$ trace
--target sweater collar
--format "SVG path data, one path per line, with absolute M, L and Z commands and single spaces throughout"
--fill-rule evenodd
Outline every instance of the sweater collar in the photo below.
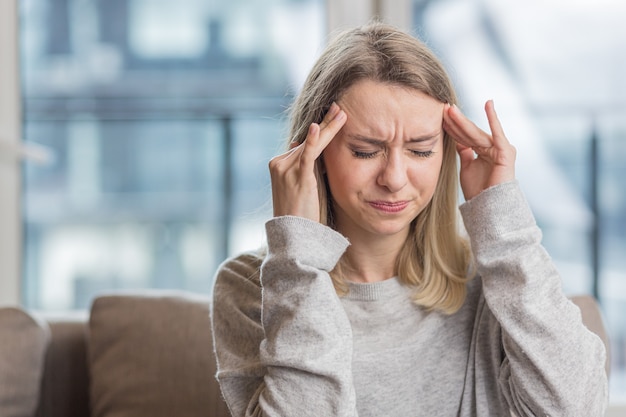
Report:
M 406 296 L 407 288 L 401 284 L 397 277 L 394 277 L 383 281 L 371 283 L 364 283 L 348 282 L 349 292 L 344 298 L 351 300 L 362 301 L 373 301 L 389 299 L 399 296 Z

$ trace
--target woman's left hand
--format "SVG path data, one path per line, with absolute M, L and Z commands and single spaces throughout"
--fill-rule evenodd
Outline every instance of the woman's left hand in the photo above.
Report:
M 457 143 L 457 148 L 460 158 L 460 180 L 465 199 L 469 200 L 491 186 L 510 181 L 515 179 L 515 166 L 516 150 L 508 141 L 496 114 L 493 101 L 486 102 L 485 109 L 490 127 L 491 135 L 483 131 L 472 122 L 455 106 L 445 105 L 443 117 L 443 127 L 447 132 Z

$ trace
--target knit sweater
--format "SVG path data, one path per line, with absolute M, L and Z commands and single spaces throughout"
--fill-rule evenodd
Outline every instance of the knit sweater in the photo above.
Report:
M 603 416 L 608 396 L 604 347 L 600 339 L 583 326 L 579 309 L 563 295 L 559 274 L 540 243 L 541 233 L 516 181 L 489 188 L 460 207 L 477 267 L 477 274 L 467 285 L 467 297 L 461 309 L 452 315 L 423 309 L 411 300 L 412 290 L 395 278 L 368 284 L 350 283 L 348 295 L 339 298 L 328 275 L 350 243 L 340 234 L 321 224 L 297 217 L 277 217 L 266 223 L 267 250 L 251 252 L 226 261 L 217 272 L 213 295 L 212 321 L 220 387 L 233 416 L 462 416 Z

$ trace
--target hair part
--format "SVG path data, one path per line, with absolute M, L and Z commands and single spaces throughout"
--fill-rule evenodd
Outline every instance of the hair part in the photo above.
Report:
M 358 82 L 364 80 L 387 83 L 422 92 L 443 103 L 457 104 L 457 98 L 449 78 L 442 64 L 426 45 L 414 37 L 391 26 L 376 22 L 361 27 L 340 33 L 329 44 L 312 69 L 300 93 L 290 109 L 291 120 L 290 141 L 301 143 L 305 140 L 310 125 L 322 121 L 331 104 L 340 99 L 347 90 Z M 432 200 L 411 224 L 412 229 L 397 259 L 396 270 L 401 282 L 415 289 L 414 301 L 427 309 L 434 309 L 449 313 L 457 311 L 465 300 L 470 258 L 467 242 L 459 235 L 458 218 L 458 173 L 454 140 L 444 131 L 444 143 L 443 160 L 439 178 Z M 320 218 L 324 224 L 334 228 L 332 199 L 318 159 L 316 169 L 320 202 Z M 330 274 L 338 294 L 344 295 L 349 291 L 345 276 L 345 255 Z

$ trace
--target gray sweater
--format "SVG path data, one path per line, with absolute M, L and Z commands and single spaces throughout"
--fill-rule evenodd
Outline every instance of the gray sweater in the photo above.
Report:
M 328 275 L 350 243 L 341 234 L 320 224 L 298 217 L 276 217 L 267 223 L 267 252 L 247 253 L 225 262 L 219 269 L 214 286 L 212 318 L 219 384 L 233 416 L 511 416 L 544 416 L 591 417 L 603 415 L 609 395 L 604 367 L 606 354 L 601 340 L 583 326 L 579 310 L 564 296 L 557 271 L 540 243 L 541 234 L 516 181 L 490 188 L 460 207 L 479 273 L 469 282 L 466 303 L 453 315 L 427 311 L 411 302 L 411 290 L 394 278 L 371 284 L 350 284 L 348 296 L 338 297 Z

